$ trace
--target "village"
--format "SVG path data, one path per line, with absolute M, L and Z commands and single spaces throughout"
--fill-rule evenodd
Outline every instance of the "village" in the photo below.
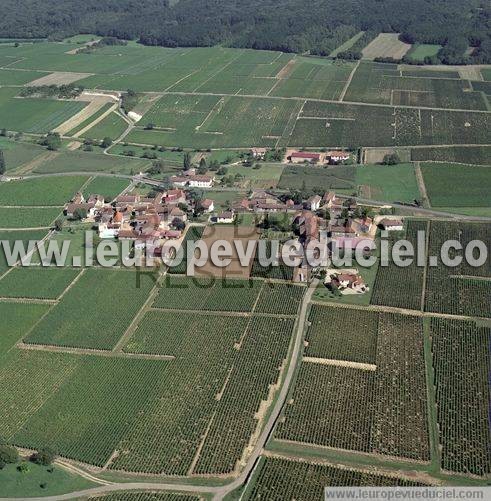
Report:
M 311 242 L 329 240 L 327 252 L 331 255 L 335 248 L 343 253 L 353 252 L 361 242 L 372 241 L 377 237 L 377 230 L 403 231 L 403 219 L 398 216 L 376 214 L 371 207 L 359 206 L 354 199 L 338 195 L 333 191 L 294 200 L 284 193 L 279 193 L 274 190 L 254 189 L 245 197 L 232 203 L 226 210 L 221 210 L 215 200 L 201 196 L 202 190 L 213 188 L 217 180 L 211 175 L 196 174 L 196 169 L 191 167 L 180 174 L 169 178 L 168 183 L 157 186 L 153 183 L 153 188 L 143 195 L 137 192 L 125 192 L 112 200 L 105 200 L 100 194 L 91 194 L 86 198 L 79 192 L 65 205 L 64 214 L 67 218 L 92 223 L 99 238 L 130 242 L 135 250 L 145 251 L 145 255 L 157 259 L 172 258 L 185 239 L 189 226 L 228 226 L 232 229 L 242 227 L 245 221 L 254 228 L 254 239 L 271 239 L 272 235 L 282 242 L 295 238 L 306 251 Z M 364 294 L 370 289 L 356 268 L 312 268 L 305 258 L 301 265 L 296 267 L 292 276 L 293 282 L 310 282 L 314 276 L 320 276 L 328 289 L 339 294 Z M 341 162 L 349 158 L 349 153 L 341 151 L 319 153 L 288 151 L 287 155 L 291 163 Z M 255 148 L 249 154 L 258 160 L 267 153 L 265 149 Z M 234 232 L 230 231 L 227 238 L 232 238 Z M 145 181 L 141 173 L 139 181 Z

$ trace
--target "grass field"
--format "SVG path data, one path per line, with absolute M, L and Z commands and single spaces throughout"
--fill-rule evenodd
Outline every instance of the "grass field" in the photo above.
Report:
M 49 227 L 57 217 L 62 215 L 61 208 L 47 207 L 34 209 L 26 207 L 14 208 L 10 208 L 0 207 L 0 224 L 4 229 L 19 228 L 30 228 Z
M 62 269 L 58 268 L 39 268 L 17 267 L 0 280 L 0 297 L 21 298 L 46 299 L 57 299 L 73 281 L 79 274 L 80 270 L 66 268 Z
M 287 165 L 284 169 L 277 187 L 285 189 L 300 189 L 303 185 L 307 189 L 321 188 L 325 190 L 337 189 L 338 190 L 354 190 L 355 184 L 355 166 L 328 167 L 324 168 L 315 166 Z
M 491 167 L 438 163 L 424 163 L 421 167 L 426 188 L 432 207 L 487 207 L 491 206 L 491 201 L 489 195 L 489 188 L 491 181 Z M 458 186 L 458 190 L 454 189 Z
M 151 162 L 145 159 L 124 158 L 115 156 L 103 155 L 101 150 L 91 152 L 67 151 L 60 152 L 55 158 L 37 165 L 33 172 L 41 174 L 78 172 L 94 172 L 123 173 L 128 174 L 133 171 L 135 173 L 145 169 Z
M 443 46 L 436 44 L 414 44 L 411 48 L 407 53 L 406 56 L 414 60 L 423 62 L 425 57 L 431 57 L 436 56 L 438 52 Z
M 27 249 L 28 242 L 32 241 L 36 242 L 43 239 L 47 235 L 47 230 L 41 230 L 29 231 L 26 230 L 22 231 L 0 231 L 0 242 L 6 242 L 5 245 L 13 247 L 16 241 L 22 242 Z M 0 248 L 0 276 L 3 275 L 8 268 L 8 263 L 6 257 L 8 255 L 3 244 Z M 13 256 L 14 252 L 12 252 Z
M 70 200 L 73 196 L 82 186 L 86 182 L 88 178 L 83 176 L 68 176 L 64 177 L 57 177 L 26 179 L 19 181 L 12 181 L 0 184 L 0 205 L 7 206 L 55 206 L 60 207 Z
M 87 348 L 111 349 L 125 332 L 136 314 L 146 300 L 151 289 L 152 284 L 148 277 L 143 277 L 141 289 L 136 288 L 136 274 L 125 270 L 106 270 L 93 268 L 86 270 L 76 283 L 66 294 L 63 298 L 37 326 L 25 340 L 29 343 Z M 97 324 L 100 328 L 93 329 L 94 316 L 86 314 L 91 310 L 97 318 Z M 120 293 L 118 301 L 110 300 L 115 291 L 125 291 Z
M 93 114 L 81 123 L 79 125 L 68 132 L 67 135 L 71 136 L 76 134 L 85 128 L 102 115 L 112 106 L 113 106 L 113 103 L 109 102 L 100 108 L 97 112 Z
M 373 165 L 364 165 L 356 168 L 356 173 L 355 177 L 360 197 L 391 202 L 398 201 L 411 202 L 420 197 L 413 166 L 412 164 L 401 164 L 393 166 Z

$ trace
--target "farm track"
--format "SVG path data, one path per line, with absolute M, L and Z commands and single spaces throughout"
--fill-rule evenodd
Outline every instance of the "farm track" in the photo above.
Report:
M 415 173 L 418 186 L 422 199 L 424 207 L 427 208 L 431 208 L 430 199 L 429 199 L 424 180 L 420 164 L 420 162 L 415 162 L 414 166 L 415 168 Z

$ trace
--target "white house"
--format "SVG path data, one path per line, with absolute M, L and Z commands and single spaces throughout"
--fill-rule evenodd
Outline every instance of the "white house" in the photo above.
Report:
M 119 233 L 120 225 L 117 225 L 109 223 L 100 223 L 98 226 L 98 234 L 101 239 L 110 239 L 115 238 L 117 237 Z
M 212 187 L 213 183 L 213 178 L 208 176 L 202 175 L 196 175 L 194 176 L 190 176 L 186 179 L 188 179 L 188 183 L 190 187 L 203 188 L 208 188 Z
M 307 203 L 311 211 L 316 211 L 319 209 L 322 199 L 319 195 L 314 195 L 307 200 Z
M 348 160 L 350 157 L 349 153 L 341 150 L 336 150 L 334 151 L 330 151 L 326 154 L 326 158 L 331 162 L 335 162 L 336 163 Z
M 204 199 L 199 202 L 200 207 L 204 210 L 204 212 L 210 213 L 214 211 L 214 201 L 210 199 Z
M 402 219 L 381 219 L 380 224 L 388 231 L 403 231 L 404 224 Z
M 227 224 L 233 223 L 234 219 L 234 213 L 231 211 L 226 211 L 221 213 L 216 216 L 216 222 L 219 223 L 223 223 Z

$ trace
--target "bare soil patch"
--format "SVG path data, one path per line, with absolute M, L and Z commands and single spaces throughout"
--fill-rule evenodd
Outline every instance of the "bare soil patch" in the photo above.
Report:
M 367 59 L 373 59 L 377 57 L 391 57 L 395 59 L 401 59 L 408 51 L 412 45 L 402 42 L 398 39 L 399 33 L 381 33 L 362 50 L 363 57 Z
M 92 75 L 91 73 L 62 72 L 54 72 L 32 81 L 26 84 L 26 86 L 33 86 L 56 85 L 60 85 L 69 84 L 88 77 Z

